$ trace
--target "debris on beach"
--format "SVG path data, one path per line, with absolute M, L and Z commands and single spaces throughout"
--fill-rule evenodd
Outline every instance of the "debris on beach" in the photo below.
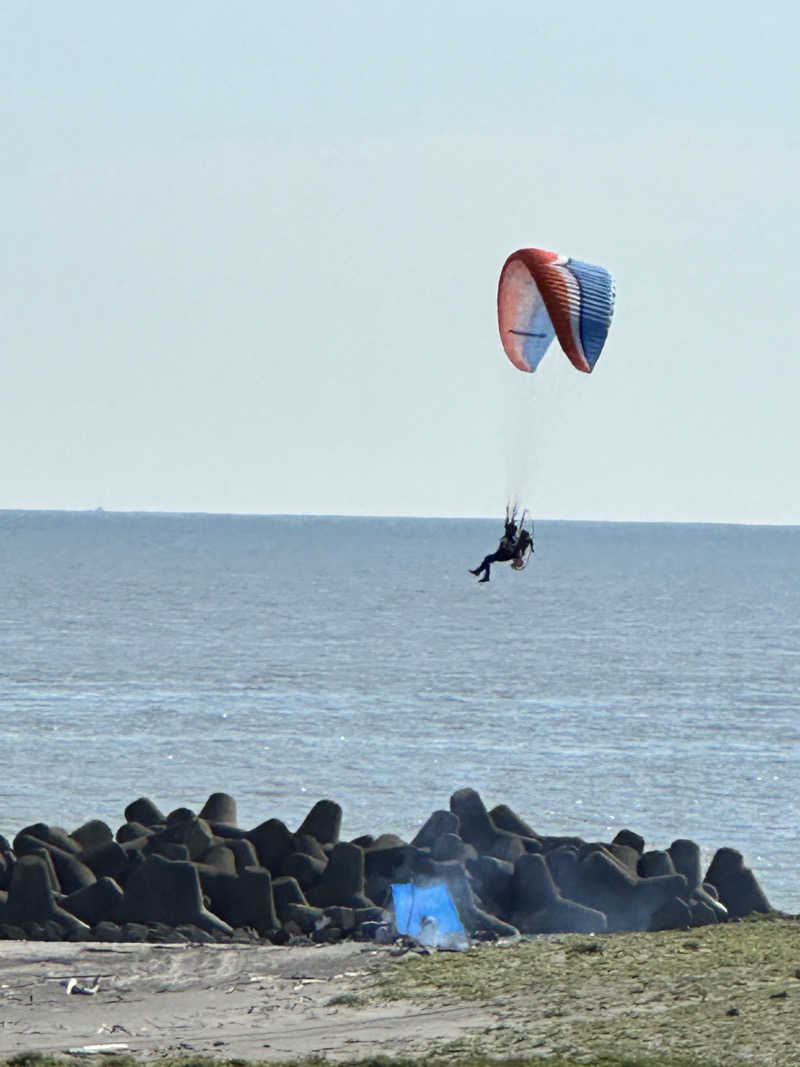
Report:
M 109 1055 L 124 1053 L 129 1051 L 129 1045 L 124 1043 L 106 1043 L 104 1044 L 92 1044 L 74 1048 L 67 1049 L 66 1054 L 76 1056 Z
M 454 950 L 468 948 L 469 941 L 446 883 L 442 881 L 426 885 L 418 885 L 414 882 L 392 884 L 391 888 L 394 916 L 394 925 L 398 934 L 407 935 L 427 948 L 440 948 Z
M 76 994 L 81 995 L 95 995 L 99 990 L 100 984 L 98 978 L 93 986 L 80 985 L 74 977 L 67 980 L 65 984 L 65 989 L 66 995 Z

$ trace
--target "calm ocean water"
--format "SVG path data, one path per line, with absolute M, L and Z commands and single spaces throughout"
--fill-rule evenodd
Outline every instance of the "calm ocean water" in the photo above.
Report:
M 775 907 L 800 913 L 800 582 L 800 528 L 538 522 L 535 560 L 522 574 L 498 565 L 489 585 L 478 585 L 466 571 L 496 546 L 502 523 L 477 520 L 314 518 L 0 511 L 0 833 L 10 836 L 34 820 L 74 828 L 90 816 L 117 827 L 130 800 L 147 794 L 165 811 L 184 805 L 197 809 L 214 790 L 234 795 L 243 827 L 279 816 L 294 830 L 315 800 L 328 796 L 343 805 L 345 836 L 392 831 L 406 836 L 463 785 L 478 789 L 488 806 L 507 802 L 539 831 L 605 840 L 627 825 L 657 848 L 683 836 L 698 841 L 707 860 L 723 844 L 741 850 Z

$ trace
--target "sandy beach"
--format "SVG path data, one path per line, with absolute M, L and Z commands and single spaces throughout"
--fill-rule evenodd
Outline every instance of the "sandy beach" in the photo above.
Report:
M 0 941 L 0 1057 L 23 1051 L 60 1053 L 92 1047 L 142 1056 L 196 1054 L 268 1060 L 322 1053 L 342 1059 L 395 1051 L 401 1046 L 408 1053 L 465 1035 L 489 1021 L 470 1004 L 446 1004 L 421 1010 L 413 1000 L 384 1003 L 347 1002 L 370 992 L 376 973 L 395 960 L 389 948 L 354 942 L 306 947 L 219 945 L 184 945 L 53 943 Z
M 402 947 L 353 942 L 314 946 L 190 945 L 0 942 L 0 1058 L 20 1052 L 121 1051 L 143 1058 L 176 1055 L 273 1060 L 320 1054 L 341 1062 L 379 1055 L 415 1057 L 476 1052 L 499 1056 L 630 1056 L 670 1052 L 698 1063 L 753 1064 L 792 1067 L 800 1044 L 800 921 L 794 917 L 774 917 L 694 930 L 593 936 L 563 935 L 475 947 L 466 952 L 423 955 Z

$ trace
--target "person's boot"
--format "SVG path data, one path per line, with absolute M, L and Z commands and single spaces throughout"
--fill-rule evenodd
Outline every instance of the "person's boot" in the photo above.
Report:
M 481 583 L 488 582 L 490 581 L 490 577 L 488 573 L 485 576 L 479 580 L 479 584 Z

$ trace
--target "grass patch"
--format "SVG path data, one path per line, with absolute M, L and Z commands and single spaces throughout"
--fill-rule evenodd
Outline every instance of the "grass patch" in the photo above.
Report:
M 511 997 L 526 989 L 561 988 L 565 995 L 604 974 L 615 983 L 645 981 L 659 989 L 676 982 L 684 983 L 695 970 L 699 982 L 726 984 L 726 979 L 758 978 L 761 983 L 774 983 L 773 994 L 785 983 L 796 984 L 800 957 L 800 922 L 797 918 L 765 917 L 683 931 L 599 935 L 588 942 L 582 934 L 543 939 L 529 939 L 509 946 L 481 945 L 461 953 L 407 954 L 383 970 L 374 986 L 374 995 L 388 1000 L 425 998 L 435 994 L 455 999 L 488 1001 Z
M 503 1064 L 594 1064 L 608 1067 L 794 1067 L 800 1046 L 800 920 L 784 916 L 769 916 L 684 931 L 599 935 L 588 940 L 583 934 L 532 939 L 508 946 L 481 946 L 459 954 L 407 955 L 384 967 L 368 994 L 389 1002 L 403 1000 L 423 1005 L 475 1002 L 477 1011 L 489 1012 L 497 1023 L 478 1044 L 482 1053 L 488 1052 Z M 489 1062 L 485 1057 L 470 1058 L 471 1045 L 457 1042 L 450 1051 L 460 1067 L 481 1067 Z
M 335 995 L 326 1002 L 326 1007 L 336 1007 L 340 1006 L 351 1007 L 356 1007 L 363 1004 L 364 1000 L 363 996 L 357 993 L 348 992 Z

